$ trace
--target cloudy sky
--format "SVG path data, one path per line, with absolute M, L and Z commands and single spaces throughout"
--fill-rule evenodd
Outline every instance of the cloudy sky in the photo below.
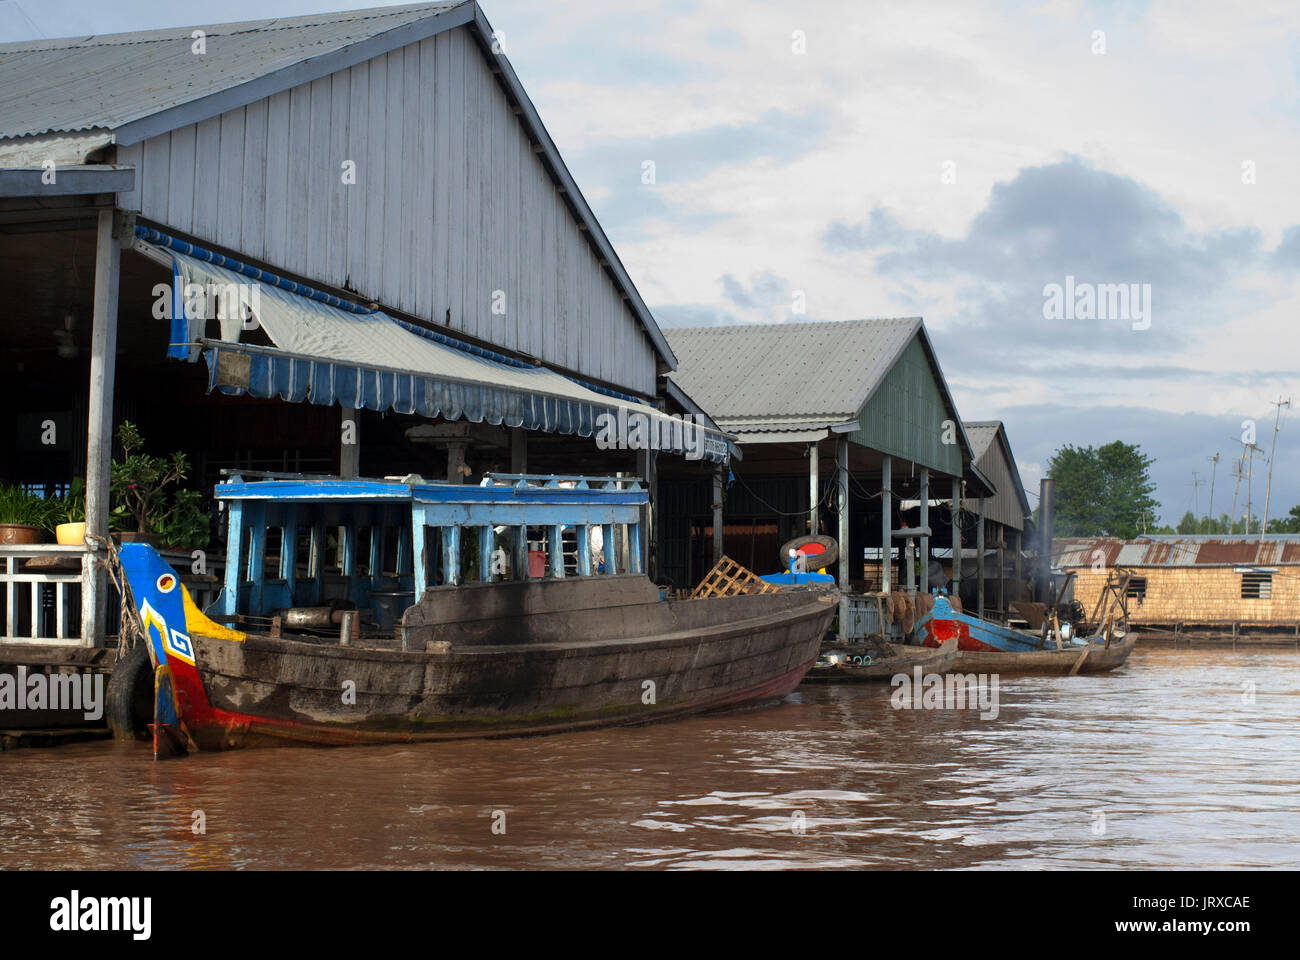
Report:
M 1229 508 L 1243 420 L 1254 419 L 1265 451 L 1272 440 L 1274 399 L 1300 396 L 1300 4 L 1287 2 L 1003 3 L 851 0 L 836 3 L 548 0 L 482 0 L 482 5 L 579 184 L 662 326 L 922 315 L 965 419 L 1004 419 L 1028 489 L 1034 490 L 1048 457 L 1062 444 L 1138 443 L 1152 456 L 1164 519 L 1174 521 L 1194 504 L 1193 470 L 1200 475 L 1200 510 L 1208 505 L 1211 456 L 1219 452 L 1214 510 Z M 20 39 L 212 22 L 212 5 L 194 0 L 0 0 L 0 39 Z M 1150 285 L 1149 316 L 1048 316 L 1044 288 L 1074 283 Z M 1300 502 L 1300 418 L 1284 408 L 1274 476 L 1273 516 Z M 220 21 L 385 5 L 361 0 L 224 0 Z M 1255 458 L 1256 513 L 1262 513 L 1264 457 Z M 806 299 L 806 314 L 791 312 L 797 291 Z

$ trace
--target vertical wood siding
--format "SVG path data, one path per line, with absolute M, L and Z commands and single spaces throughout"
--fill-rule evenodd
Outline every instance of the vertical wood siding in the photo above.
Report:
M 652 345 L 580 230 L 467 29 L 458 28 L 206 121 L 119 150 L 119 161 L 137 166 L 137 186 L 117 199 L 125 209 L 311 279 L 351 290 L 369 299 L 634 392 L 654 395 L 656 360 Z M 342 164 L 356 163 L 356 185 L 342 183 Z M 505 293 L 505 315 L 491 313 L 495 290 Z
M 859 414 L 859 429 L 848 435 L 850 440 L 863 446 L 911 461 L 948 476 L 960 476 L 963 470 L 963 455 L 960 443 L 943 444 L 944 423 L 950 419 L 941 388 L 928 362 L 919 334 L 911 342 Z
M 977 464 L 978 469 L 993 485 L 998 492 L 984 503 L 987 519 L 1018 530 L 1024 530 L 1024 507 L 1016 493 L 1016 480 L 1013 475 L 1013 467 L 1009 464 L 999 441 L 995 438 Z M 965 500 L 966 510 L 977 511 L 977 500 Z

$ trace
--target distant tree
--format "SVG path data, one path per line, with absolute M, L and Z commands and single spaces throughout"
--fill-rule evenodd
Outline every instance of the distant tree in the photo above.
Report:
M 1300 533 L 1300 504 L 1292 507 L 1288 515 L 1284 517 L 1271 519 L 1268 524 L 1268 533 Z
M 1187 511 L 1178 524 L 1175 533 L 1185 535 L 1198 533 L 1200 522 L 1191 511 Z
M 1152 495 L 1155 489 L 1149 471 L 1154 459 L 1143 454 L 1139 445 L 1131 445 L 1116 441 L 1096 448 L 1067 445 L 1057 450 L 1047 464 L 1047 474 L 1055 480 L 1055 536 L 1067 537 L 1090 536 L 1112 536 L 1130 540 L 1143 530 L 1143 517 L 1147 518 L 1146 528 L 1152 533 L 1155 525 L 1150 522 L 1160 507 Z

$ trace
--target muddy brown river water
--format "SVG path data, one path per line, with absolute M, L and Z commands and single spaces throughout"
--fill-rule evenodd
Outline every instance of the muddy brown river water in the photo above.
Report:
M 516 740 L 334 749 L 290 748 L 207 754 L 155 764 L 145 744 L 92 743 L 0 754 L 0 869 L 282 868 L 1065 868 L 1110 867 L 1179 868 L 1300 867 L 1300 655 L 1293 651 L 1193 650 L 1140 646 L 1125 669 L 1105 677 L 1002 679 L 998 718 L 984 721 L 977 712 L 894 710 L 888 685 L 807 685 L 776 706 L 657 725 Z

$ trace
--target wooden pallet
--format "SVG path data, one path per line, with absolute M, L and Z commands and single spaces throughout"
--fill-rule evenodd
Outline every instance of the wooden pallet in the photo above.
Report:
M 703 579 L 691 594 L 691 599 L 731 596 L 777 592 L 779 588 L 775 585 L 765 581 L 731 559 L 724 555 Z

